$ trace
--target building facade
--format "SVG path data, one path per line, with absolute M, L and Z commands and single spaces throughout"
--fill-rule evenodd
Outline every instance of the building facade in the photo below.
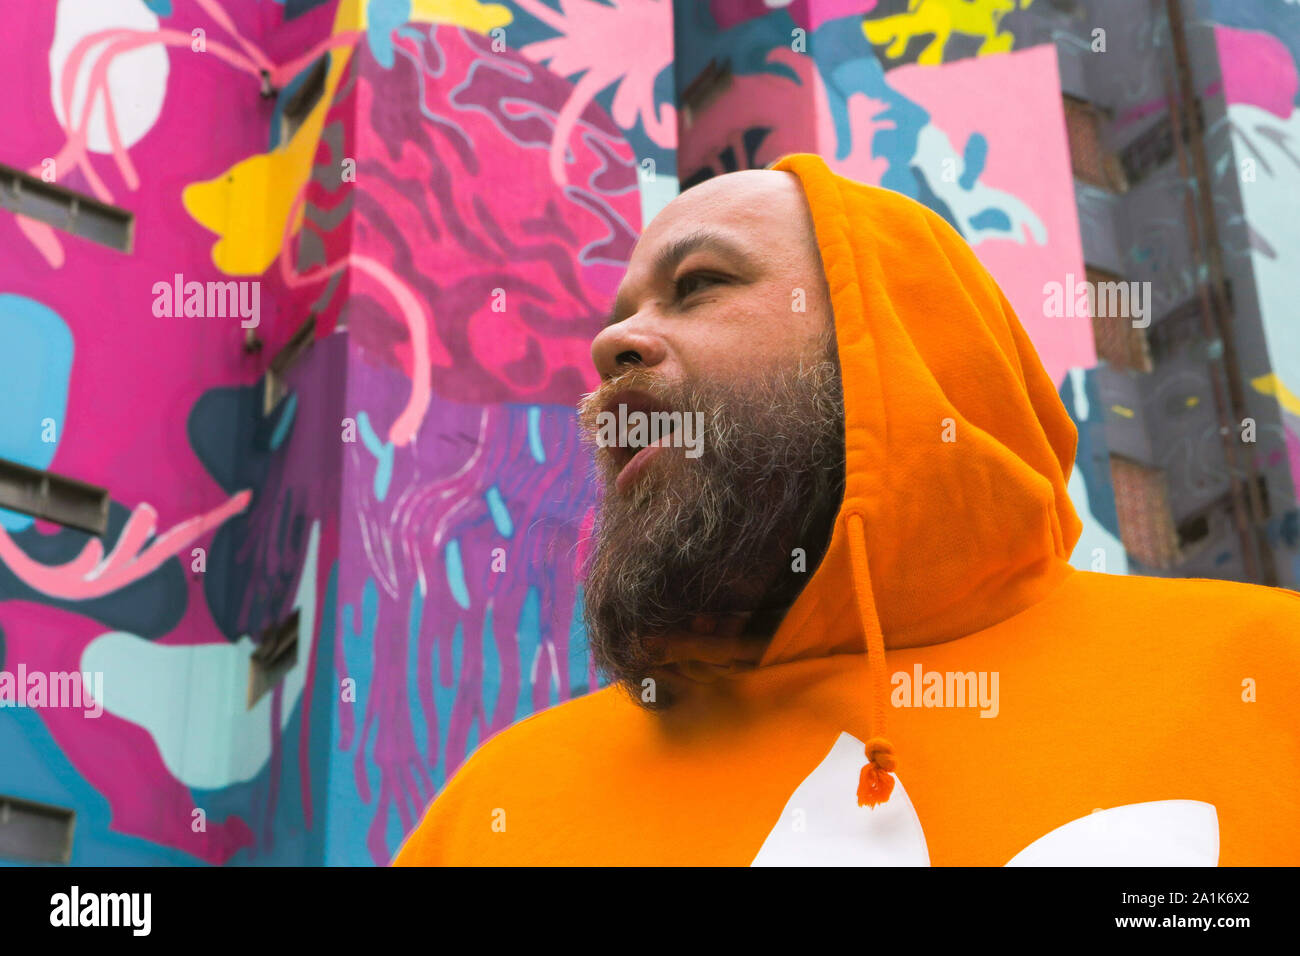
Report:
M 925 201 L 962 232 L 1008 294 L 1081 432 L 1071 491 L 1086 528 L 1073 561 L 1086 570 L 1232 578 L 1296 586 L 1300 578 L 1300 329 L 1292 309 L 1300 248 L 1296 111 L 1300 7 L 1287 3 L 944 0 L 64 0 L 8 10 L 7 89 L 0 115 L 0 470 L 0 662 L 0 798 L 0 860 L 95 864 L 383 864 L 440 786 L 490 733 L 596 685 L 582 642 L 579 574 L 595 499 L 572 408 L 595 383 L 587 354 L 642 225 L 681 188 L 797 150 L 820 152 L 839 171 Z

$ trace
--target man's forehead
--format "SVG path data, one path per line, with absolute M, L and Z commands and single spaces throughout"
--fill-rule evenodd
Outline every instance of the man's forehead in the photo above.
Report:
M 663 208 L 637 240 L 608 323 L 620 321 L 630 310 L 627 299 L 632 287 L 660 273 L 670 272 L 691 253 L 702 248 L 722 254 L 738 266 L 746 266 L 765 257 L 786 256 L 793 242 L 811 245 L 811 222 L 798 178 L 785 171 L 745 170 L 714 177 L 686 190 Z
M 709 226 L 718 231 L 744 235 L 749 229 L 767 224 L 784 224 L 783 232 L 802 226 L 801 219 L 791 220 L 791 213 L 802 211 L 804 201 L 797 177 L 785 171 L 761 170 L 744 170 L 710 178 L 686 190 L 666 205 L 647 227 L 637 245 L 638 251 L 656 253 L 660 245 L 677 240 L 698 226 Z M 760 231 L 754 239 L 766 238 L 768 231 Z
M 764 251 L 778 250 L 804 237 L 810 226 L 801 187 L 796 176 L 785 171 L 745 170 L 714 177 L 686 190 L 665 206 L 639 237 L 629 261 L 627 278 L 673 266 L 693 249 L 708 246 L 724 253 L 762 255 Z

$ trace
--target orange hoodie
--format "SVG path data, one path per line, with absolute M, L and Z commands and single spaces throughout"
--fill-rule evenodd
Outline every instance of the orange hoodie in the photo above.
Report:
M 674 709 L 650 714 L 611 687 L 541 712 L 489 739 L 446 787 L 396 857 L 396 864 L 1217 864 L 1300 864 L 1300 594 L 1235 583 L 1104 575 L 1073 570 L 1067 561 L 1081 528 L 1066 491 L 1077 435 L 1012 308 L 965 241 L 940 216 L 905 196 L 840 178 L 815 156 L 799 154 L 773 164 L 801 178 L 833 299 L 846 407 L 847 486 L 829 548 L 760 660 L 699 681 Z

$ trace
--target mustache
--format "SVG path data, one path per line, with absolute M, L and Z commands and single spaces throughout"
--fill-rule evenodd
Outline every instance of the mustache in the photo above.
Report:
M 578 422 L 583 440 L 590 445 L 596 445 L 597 416 L 608 408 L 613 399 L 621 392 L 636 392 L 643 393 L 665 408 L 678 411 L 694 411 L 693 405 L 698 404 L 693 389 L 686 385 L 664 379 L 662 375 L 640 367 L 634 367 L 603 383 L 595 390 L 582 396 L 578 405 Z
M 670 413 L 683 419 L 699 412 L 700 433 L 695 453 L 686 452 L 689 458 L 708 457 L 708 449 L 703 432 L 708 430 L 704 423 L 705 405 L 713 410 L 713 402 L 708 391 L 695 384 L 666 379 L 662 374 L 640 367 L 633 367 L 604 382 L 596 390 L 583 396 L 578 405 L 577 421 L 581 443 L 589 448 L 593 477 L 602 484 L 609 486 L 636 450 L 609 444 L 607 433 L 605 443 L 599 441 L 601 420 L 613 415 L 621 405 L 653 414 Z M 650 491 L 644 486 L 633 495 L 645 495 Z

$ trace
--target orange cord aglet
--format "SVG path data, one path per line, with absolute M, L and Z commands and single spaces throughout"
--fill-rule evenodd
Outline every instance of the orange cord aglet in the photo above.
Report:
M 865 750 L 868 762 L 861 770 L 857 796 L 859 806 L 866 806 L 872 808 L 889 800 L 895 783 L 892 773 L 896 766 L 896 757 L 892 744 L 883 737 L 873 737 L 866 743 Z

